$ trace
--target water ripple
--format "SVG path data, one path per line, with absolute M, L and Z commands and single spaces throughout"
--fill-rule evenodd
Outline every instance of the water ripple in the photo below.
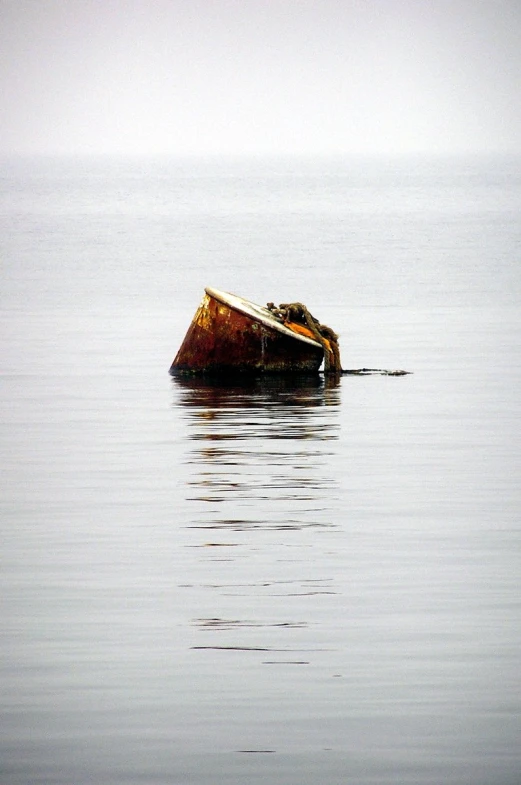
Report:
M 199 378 L 178 378 L 174 379 L 175 404 L 187 429 L 185 461 L 189 474 L 185 484 L 187 502 L 192 503 L 192 517 L 186 528 L 228 529 L 236 531 L 255 530 L 288 530 L 334 526 L 334 518 L 330 503 L 337 490 L 337 481 L 334 474 L 335 444 L 339 437 L 340 428 L 338 416 L 339 388 L 327 385 L 320 376 L 299 378 L 271 377 L 224 384 L 222 380 Z

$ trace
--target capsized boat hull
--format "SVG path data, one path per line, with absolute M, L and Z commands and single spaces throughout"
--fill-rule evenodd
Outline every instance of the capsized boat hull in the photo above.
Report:
M 239 373 L 317 373 L 323 360 L 323 348 L 318 342 L 293 332 L 276 319 L 268 309 L 231 294 L 207 287 L 204 296 L 170 369 L 170 374 L 195 373 L 228 374 Z

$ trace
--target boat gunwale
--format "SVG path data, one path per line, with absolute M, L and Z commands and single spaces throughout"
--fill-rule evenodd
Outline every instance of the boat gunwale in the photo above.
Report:
M 265 326 L 276 330 L 284 335 L 306 343 L 314 347 L 323 348 L 319 342 L 293 331 L 277 320 L 266 307 L 258 305 L 231 293 L 209 287 L 205 287 L 206 294 L 221 303 L 240 313 L 261 323 Z

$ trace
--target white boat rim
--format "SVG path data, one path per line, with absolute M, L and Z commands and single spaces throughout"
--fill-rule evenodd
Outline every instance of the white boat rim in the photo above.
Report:
M 269 309 L 263 306 L 258 305 L 236 295 L 210 287 L 205 287 L 205 291 L 208 295 L 233 309 L 238 311 L 291 338 L 302 341 L 316 347 L 322 348 L 321 344 L 313 339 L 295 332 L 284 326 L 284 324 L 277 320 Z

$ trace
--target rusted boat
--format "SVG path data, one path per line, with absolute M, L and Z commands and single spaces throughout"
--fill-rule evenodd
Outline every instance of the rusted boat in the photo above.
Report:
M 208 287 L 170 369 L 171 375 L 196 373 L 218 374 L 255 373 L 318 373 L 324 358 L 324 346 L 302 325 L 293 325 L 292 329 L 271 310 L 230 293 Z

